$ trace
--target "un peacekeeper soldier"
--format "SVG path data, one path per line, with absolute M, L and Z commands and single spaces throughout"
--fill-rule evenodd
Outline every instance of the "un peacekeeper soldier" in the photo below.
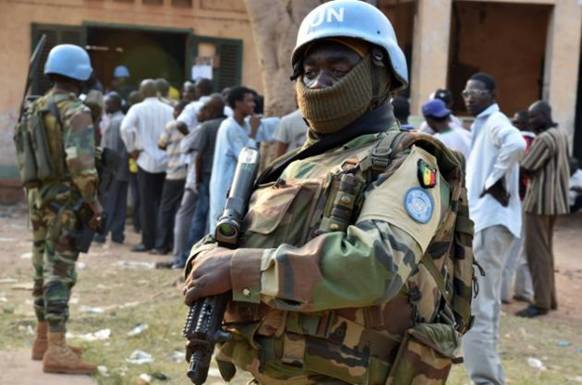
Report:
M 37 100 L 32 108 L 43 109 L 51 112 L 44 115 L 44 122 L 37 129 L 46 129 L 53 175 L 40 181 L 36 188 L 29 188 L 27 196 L 33 230 L 34 306 L 38 322 L 32 350 L 32 360 L 43 360 L 43 371 L 55 373 L 90 374 L 95 373 L 96 367 L 81 361 L 81 350 L 67 345 L 65 339 L 66 323 L 69 315 L 68 304 L 72 288 L 76 281 L 75 264 L 79 255 L 74 238 L 80 222 L 79 202 L 84 202 L 90 209 L 86 215 L 91 227 L 96 228 L 100 220 L 102 209 L 97 198 L 98 179 L 95 163 L 94 127 L 90 111 L 78 98 L 84 83 L 90 77 L 92 70 L 89 56 L 83 48 L 73 45 L 57 45 L 50 51 L 43 71 L 54 84 L 48 93 Z
M 219 247 L 209 238 L 193 247 L 186 269 L 185 304 L 192 305 L 196 300 L 232 290 L 232 297 L 223 322 L 234 338 L 220 345 L 216 358 L 223 377 L 231 376 L 234 366 L 251 373 L 254 384 L 445 384 L 457 343 L 456 325 L 462 333 L 469 325 L 457 326 L 444 312 L 438 283 L 428 268 L 437 264 L 422 258 L 438 234 L 451 234 L 455 226 L 449 219 L 452 194 L 440 161 L 424 147 L 414 145 L 399 151 L 394 141 L 402 135 L 388 103 L 390 93 L 407 86 L 407 66 L 388 18 L 373 6 L 356 0 L 335 0 L 317 7 L 302 22 L 292 60 L 299 107 L 309 126 L 308 140 L 304 147 L 276 160 L 258 179 L 243 226 L 240 248 L 233 250 Z M 448 243 L 437 244 L 429 250 L 435 257 L 445 255 Z M 432 145 L 425 147 L 449 156 L 450 152 L 427 138 Z M 470 305 L 471 286 L 470 282 L 454 282 L 468 294 Z M 396 153 L 388 163 L 387 154 Z

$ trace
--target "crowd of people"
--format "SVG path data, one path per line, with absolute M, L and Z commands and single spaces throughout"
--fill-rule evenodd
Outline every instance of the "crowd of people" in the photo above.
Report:
M 133 246 L 131 251 L 173 256 L 167 261 L 156 264 L 161 268 L 183 269 L 190 248 L 214 227 L 224 208 L 227 192 L 234 176 L 238 156 L 244 146 L 259 148 L 261 143 L 268 143 L 275 157 L 302 146 L 306 138 L 307 126 L 298 110 L 282 118 L 262 116 L 262 98 L 255 90 L 242 86 L 228 88 L 219 93 L 213 93 L 213 81 L 205 78 L 184 82 L 180 100 L 171 97 L 169 83 L 163 79 L 146 79 L 141 81 L 138 90 L 130 88 L 128 68 L 120 66 L 115 69 L 112 90 L 104 96 L 105 113 L 100 122 L 101 146 L 117 153 L 121 160 L 114 178 L 103 196 L 106 222 L 106 235 L 96 235 L 96 242 L 105 242 L 109 232 L 113 243 L 124 243 L 124 227 L 129 193 L 133 216 L 134 231 L 141 232 L 141 243 Z
M 422 106 L 423 123 L 416 127 L 409 123 L 410 107 L 406 97 L 396 96 L 391 99 L 395 117 L 399 120 L 401 129 L 431 135 L 450 148 L 463 154 L 466 161 L 467 185 L 470 192 L 471 215 L 476 227 L 475 255 L 486 275 L 479 277 L 480 294 L 472 304 L 476 322 L 465 339 L 466 366 L 477 377 L 502 379 L 503 374 L 496 350 L 500 305 L 514 300 L 527 302 L 528 306 L 516 315 L 535 318 L 557 308 L 552 240 L 556 216 L 576 211 L 582 206 L 581 175 L 576 159 L 569 158 L 567 135 L 552 121 L 551 106 L 545 101 L 536 101 L 525 111 L 519 111 L 510 119 L 501 112 L 496 100 L 496 83 L 494 77 L 479 72 L 470 78 L 462 94 L 468 113 L 475 119 L 468 125 L 452 113 L 453 96 L 449 90 L 438 88 Z M 261 117 L 260 96 L 253 90 L 241 85 L 212 94 L 212 80 L 204 79 L 184 83 L 180 101 L 168 97 L 168 82 L 162 80 L 142 80 L 138 91 L 128 91 L 127 81 L 118 81 L 122 88 L 105 96 L 106 116 L 102 124 L 102 145 L 120 153 L 124 161 L 104 200 L 112 242 L 122 243 L 128 190 L 131 184 L 135 228 L 141 231 L 142 240 L 132 251 L 172 256 L 167 262 L 157 263 L 160 268 L 183 268 L 191 247 L 213 229 L 223 209 L 240 152 L 246 145 L 257 149 L 260 143 L 271 144 L 277 157 L 302 146 L 306 139 L 307 126 L 299 109 L 280 119 Z M 474 186 L 487 186 L 481 192 Z
M 255 91 L 243 86 L 228 88 L 219 93 L 213 93 L 212 81 L 204 78 L 184 83 L 179 101 L 166 79 L 142 80 L 138 91 L 130 85 L 128 68 L 119 65 L 114 72 L 113 90 L 105 95 L 105 113 L 101 123 L 101 145 L 118 153 L 122 161 L 104 197 L 104 207 L 107 214 L 107 228 L 113 242 L 123 244 L 128 192 L 133 212 L 133 229 L 141 234 L 142 242 L 132 247 L 133 251 L 165 255 L 171 253 L 173 258 L 157 266 L 182 268 L 192 245 L 213 229 L 223 209 L 239 153 L 244 146 L 260 147 L 260 143 L 269 143 L 275 158 L 301 147 L 306 140 L 307 126 L 299 109 L 281 118 L 262 116 L 262 97 Z M 466 124 L 452 112 L 453 96 L 448 89 L 437 89 L 421 107 L 423 122 L 417 128 L 409 123 L 410 105 L 406 97 L 396 96 L 391 99 L 394 112 L 402 130 L 415 131 L 434 136 L 448 147 L 463 154 L 467 162 L 468 181 L 482 178 L 494 180 L 511 168 L 511 178 L 505 177 L 503 186 L 490 186 L 494 199 L 502 199 L 504 213 L 486 218 L 500 218 L 505 230 L 510 228 L 509 247 L 501 246 L 507 256 L 504 267 L 500 267 L 501 301 L 507 303 L 514 299 L 533 302 L 534 291 L 526 257 L 529 249 L 539 291 L 553 293 L 553 279 L 540 277 L 552 269 L 550 262 L 545 262 L 540 273 L 536 263 L 541 259 L 534 256 L 546 250 L 545 260 L 550 260 L 553 221 L 532 225 L 543 217 L 578 211 L 582 206 L 582 173 L 575 158 L 568 158 L 566 135 L 554 125 L 549 104 L 543 101 L 536 102 L 526 111 L 517 111 L 510 120 L 504 116 L 495 102 L 496 81 L 488 74 L 480 74 L 476 83 L 485 87 L 463 92 L 469 114 L 476 119 L 470 124 Z M 501 127 L 500 138 L 478 138 L 477 133 L 484 122 Z M 545 312 L 556 306 L 554 302 L 540 299 L 522 315 L 530 316 Z M 490 94 L 490 111 L 474 109 L 473 100 Z M 510 137 L 501 129 L 506 126 L 520 130 L 520 141 L 512 130 L 514 146 L 501 146 Z M 493 149 L 503 149 L 501 165 L 492 154 Z M 490 227 L 488 223 L 477 220 L 477 227 Z M 95 241 L 104 242 L 106 237 L 98 234 Z M 538 170 L 544 167 L 555 167 L 541 174 Z M 532 155 L 524 156 L 534 143 Z M 491 170 L 483 169 L 482 164 L 491 166 Z M 541 239 L 546 241 L 541 245 L 535 243 Z M 523 152 L 517 150 L 525 142 Z

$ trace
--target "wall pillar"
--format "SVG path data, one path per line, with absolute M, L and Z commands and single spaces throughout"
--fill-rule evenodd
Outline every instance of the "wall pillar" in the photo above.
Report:
M 411 114 L 419 114 L 422 103 L 438 88 L 446 88 L 447 84 L 449 49 L 449 40 L 451 24 L 451 16 L 452 0 L 417 0 L 417 11 L 415 16 L 411 76 Z
M 544 77 L 543 99 L 549 101 L 553 109 L 553 118 L 560 126 L 567 131 L 570 138 L 570 144 L 573 140 L 575 117 L 580 54 L 580 42 L 582 30 L 582 7 L 578 2 L 567 0 L 557 0 L 550 18 L 548 31 Z

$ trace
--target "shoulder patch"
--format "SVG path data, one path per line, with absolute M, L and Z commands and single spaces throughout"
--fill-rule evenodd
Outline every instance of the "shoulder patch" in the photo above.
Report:
M 425 188 L 432 188 L 436 185 L 437 181 L 437 171 L 436 167 L 431 167 L 427 162 L 422 159 L 418 159 L 418 166 L 417 175 L 420 185 Z
M 434 209 L 434 203 L 431 195 L 421 188 L 413 187 L 406 192 L 404 199 L 404 207 L 409 216 L 414 220 L 419 223 L 425 224 L 429 222 L 432 217 Z
M 443 212 L 443 179 L 439 176 L 436 158 L 425 150 L 416 146 L 412 146 L 411 150 L 402 163 L 391 176 L 379 183 L 367 192 L 361 211 L 356 223 L 365 220 L 381 220 L 399 228 L 407 233 L 416 240 L 424 254 L 440 223 Z M 427 188 L 422 185 L 418 177 L 419 160 L 425 162 L 430 168 L 435 170 L 436 181 L 433 188 Z

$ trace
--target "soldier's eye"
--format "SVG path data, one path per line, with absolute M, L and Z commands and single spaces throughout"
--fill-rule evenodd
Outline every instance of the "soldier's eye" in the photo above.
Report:
M 312 70 L 306 70 L 304 74 L 304 78 L 308 80 L 314 80 L 317 75 L 316 71 Z

